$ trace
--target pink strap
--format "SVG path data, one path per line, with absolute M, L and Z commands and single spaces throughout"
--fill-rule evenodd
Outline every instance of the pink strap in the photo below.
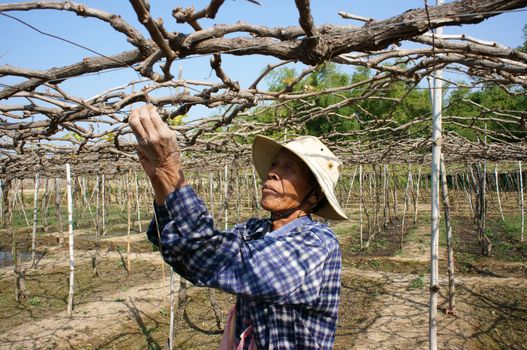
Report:
M 222 339 L 219 345 L 218 350 L 244 350 L 245 342 L 250 338 L 249 346 L 249 350 L 257 350 L 256 344 L 253 335 L 252 337 L 253 326 L 251 325 L 240 334 L 240 339 L 239 343 L 235 342 L 236 315 L 236 304 L 231 309 L 228 315 Z
M 231 309 L 228 315 L 222 339 L 218 348 L 218 350 L 231 350 L 235 349 L 235 344 L 234 337 L 235 339 L 236 317 L 236 304 Z
M 257 350 L 256 344 L 254 340 L 254 337 L 252 335 L 253 327 L 251 324 L 240 336 L 240 342 L 237 347 L 236 350 L 243 350 L 245 345 L 246 340 L 250 337 L 249 350 Z

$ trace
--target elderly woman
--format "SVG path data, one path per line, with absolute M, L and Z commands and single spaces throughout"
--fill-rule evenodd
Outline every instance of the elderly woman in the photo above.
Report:
M 253 144 L 253 163 L 263 183 L 261 206 L 271 214 L 269 219 L 251 219 L 235 226 L 231 230 L 221 231 L 214 227 L 214 222 L 203 202 L 185 182 L 175 135 L 161 120 L 153 106 L 145 106 L 131 112 L 130 125 L 138 140 L 139 159 L 153 186 L 155 194 L 155 217 L 147 232 L 149 240 L 159 246 L 165 260 L 179 274 L 196 285 L 218 288 L 237 295 L 236 304 L 230 315 L 220 349 L 332 349 L 336 330 L 340 285 L 341 259 L 338 241 L 330 228 L 312 218 L 311 213 L 330 219 L 346 219 L 345 213 L 338 203 L 334 191 L 341 163 L 328 148 L 315 137 L 304 136 L 282 145 L 267 137 L 257 136 Z

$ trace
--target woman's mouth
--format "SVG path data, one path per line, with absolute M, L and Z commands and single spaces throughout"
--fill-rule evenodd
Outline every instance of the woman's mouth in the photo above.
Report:
M 265 194 L 279 194 L 279 192 L 268 186 L 264 185 L 262 188 L 262 193 Z

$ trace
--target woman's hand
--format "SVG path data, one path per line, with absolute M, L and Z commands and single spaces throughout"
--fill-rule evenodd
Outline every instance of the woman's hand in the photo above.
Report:
M 156 204 L 163 205 L 166 197 L 176 189 L 185 185 L 183 173 L 181 166 L 180 151 L 175 133 L 161 120 L 153 105 L 147 105 L 132 111 L 129 118 L 129 123 L 137 139 L 138 143 L 137 151 L 139 156 L 139 160 L 149 178 L 154 188 Z

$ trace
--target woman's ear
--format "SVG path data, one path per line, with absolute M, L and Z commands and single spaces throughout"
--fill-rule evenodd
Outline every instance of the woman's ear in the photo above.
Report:
M 322 191 L 320 186 L 316 186 L 311 192 L 311 193 L 309 196 L 308 200 L 311 205 L 315 205 L 325 197 L 324 193 Z

